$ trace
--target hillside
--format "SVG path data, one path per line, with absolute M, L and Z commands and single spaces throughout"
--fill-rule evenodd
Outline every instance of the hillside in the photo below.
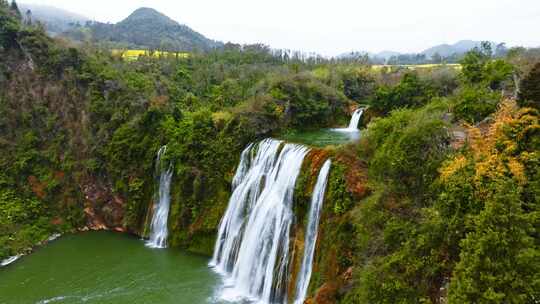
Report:
M 180 24 L 163 14 L 151 8 L 139 8 L 124 20 L 116 24 L 94 23 L 90 26 L 90 29 L 94 40 L 98 41 L 122 44 L 132 48 L 161 49 L 171 51 L 180 51 L 209 50 L 221 46 L 221 43 L 209 39 L 185 25 Z
M 90 19 L 85 16 L 54 7 L 53 6 L 22 3 L 19 6 L 19 7 L 24 16 L 29 9 L 31 12 L 31 16 L 34 21 L 39 21 L 43 23 L 49 33 L 57 34 L 68 30 L 74 25 L 78 23 L 83 25 Z

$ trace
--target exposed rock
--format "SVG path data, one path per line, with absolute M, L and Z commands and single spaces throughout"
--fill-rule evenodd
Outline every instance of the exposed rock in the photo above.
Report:
M 117 195 L 112 194 L 111 188 L 95 183 L 87 182 L 82 188 L 85 196 L 84 211 L 87 221 L 87 228 L 94 230 L 98 230 L 109 229 L 125 231 L 125 227 L 123 225 L 123 220 L 125 212 L 125 204 L 122 198 Z
M 331 304 L 336 303 L 337 299 L 338 291 L 338 286 L 337 282 L 328 282 L 324 284 L 316 291 L 316 295 L 312 298 L 305 301 L 306 304 Z

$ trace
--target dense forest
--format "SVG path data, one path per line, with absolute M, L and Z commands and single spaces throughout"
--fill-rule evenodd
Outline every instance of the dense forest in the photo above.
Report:
M 210 255 L 220 220 L 226 207 L 234 171 L 243 150 L 250 142 L 291 132 L 345 126 L 354 108 L 366 107 L 361 123 L 364 129 L 360 141 L 323 148 L 335 161 L 330 177 L 316 260 L 317 266 L 309 288 L 309 303 L 538 303 L 540 293 L 540 49 L 512 48 L 500 54 L 487 42 L 462 56 L 460 68 L 444 65 L 415 69 L 400 67 L 373 68 L 368 61 L 288 58 L 263 45 L 229 45 L 183 56 L 173 53 L 127 60 L 100 46 L 50 38 L 41 25 L 24 21 L 16 5 L 0 0 L 0 259 L 31 249 L 54 233 L 66 233 L 89 229 L 107 229 L 144 235 L 146 216 L 153 193 L 155 156 L 161 145 L 168 144 L 167 160 L 175 165 L 170 220 L 170 245 Z M 299 193 L 296 202 L 307 200 Z

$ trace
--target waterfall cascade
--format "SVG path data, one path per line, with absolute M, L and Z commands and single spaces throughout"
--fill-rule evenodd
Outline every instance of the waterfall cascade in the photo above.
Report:
M 353 112 L 349 125 L 347 128 L 339 128 L 333 129 L 331 130 L 344 133 L 349 134 L 349 135 L 351 139 L 357 139 L 359 135 L 359 132 L 358 125 L 364 111 L 364 109 L 363 108 L 359 108 Z
M 247 300 L 262 303 L 287 303 L 288 295 L 290 231 L 294 218 L 292 203 L 296 180 L 300 172 L 304 158 L 310 149 L 300 145 L 288 144 L 272 139 L 266 139 L 257 144 L 251 144 L 242 153 L 240 162 L 233 181 L 233 191 L 225 214 L 221 221 L 213 257 L 210 266 L 225 277 L 225 285 L 219 296 L 223 300 L 230 301 Z M 302 286 L 309 284 L 310 267 L 306 266 Z M 318 215 L 316 220 L 310 221 L 310 228 L 317 229 Z M 324 189 L 320 195 L 317 200 L 322 204 Z M 311 257 L 306 263 L 312 262 L 314 246 L 310 253 Z M 316 230 L 309 238 L 315 242 Z M 326 166 L 326 176 L 330 165 Z M 320 210 L 320 205 L 313 212 Z
M 351 131 L 357 131 L 359 122 L 364 110 L 363 108 L 356 109 L 352 116 L 351 120 L 347 129 Z
M 156 162 L 156 176 L 159 176 L 159 186 L 155 201 L 158 203 L 153 205 L 153 215 L 150 228 L 151 228 L 150 237 L 146 244 L 148 247 L 155 248 L 165 248 L 167 245 L 168 229 L 167 225 L 170 203 L 170 186 L 173 172 L 171 165 L 166 166 L 164 171 L 162 164 L 162 158 L 166 151 L 166 146 L 163 146 L 158 152 Z
M 294 304 L 303 304 L 306 296 L 312 271 L 312 266 L 318 232 L 318 229 L 320 214 L 324 200 L 329 171 L 330 171 L 331 161 L 327 160 L 322 167 L 320 171 L 313 191 L 306 232 L 304 247 L 304 253 L 300 271 L 297 282 Z

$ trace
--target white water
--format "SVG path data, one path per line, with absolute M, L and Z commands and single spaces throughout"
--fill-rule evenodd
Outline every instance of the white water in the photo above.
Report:
M 347 128 L 340 128 L 332 129 L 332 130 L 340 132 L 354 133 L 358 133 L 359 132 L 358 125 L 364 111 L 364 109 L 363 108 L 359 108 L 353 112 L 349 125 Z
M 352 130 L 350 131 L 358 130 L 358 126 L 359 122 L 364 110 L 363 108 L 359 108 L 361 109 L 357 109 L 353 114 L 351 120 L 347 129 Z
M 166 248 L 167 244 L 168 230 L 167 223 L 170 204 L 170 187 L 172 176 L 172 166 L 170 165 L 163 171 L 161 158 L 166 152 L 166 146 L 163 146 L 158 152 L 156 163 L 156 176 L 159 175 L 159 190 L 156 196 L 157 205 L 154 205 L 153 210 L 153 215 L 151 223 L 151 228 L 150 237 L 146 244 L 146 246 L 153 248 Z
M 319 221 L 321 209 L 324 201 L 324 197 L 327 183 L 327 180 L 331 165 L 331 161 L 327 160 L 320 170 L 318 178 L 315 187 L 313 191 L 306 232 L 303 258 L 300 271 L 297 282 L 294 304 L 300 304 L 304 303 L 311 276 L 313 260 L 317 238 Z
M 210 265 L 226 277 L 225 285 L 219 297 L 227 301 L 238 301 L 246 299 L 263 303 L 286 303 L 289 255 L 289 241 L 290 227 L 293 221 L 292 202 L 295 183 L 300 171 L 304 157 L 309 151 L 306 147 L 292 144 L 282 145 L 281 141 L 267 139 L 256 145 L 250 145 L 243 153 L 233 182 L 234 190 L 229 201 L 229 205 L 220 225 L 213 258 Z
M 0 267 L 3 267 L 9 265 L 14 262 L 18 260 L 18 259 L 24 255 L 20 254 L 18 255 L 12 256 L 1 261 L 0 262 Z

